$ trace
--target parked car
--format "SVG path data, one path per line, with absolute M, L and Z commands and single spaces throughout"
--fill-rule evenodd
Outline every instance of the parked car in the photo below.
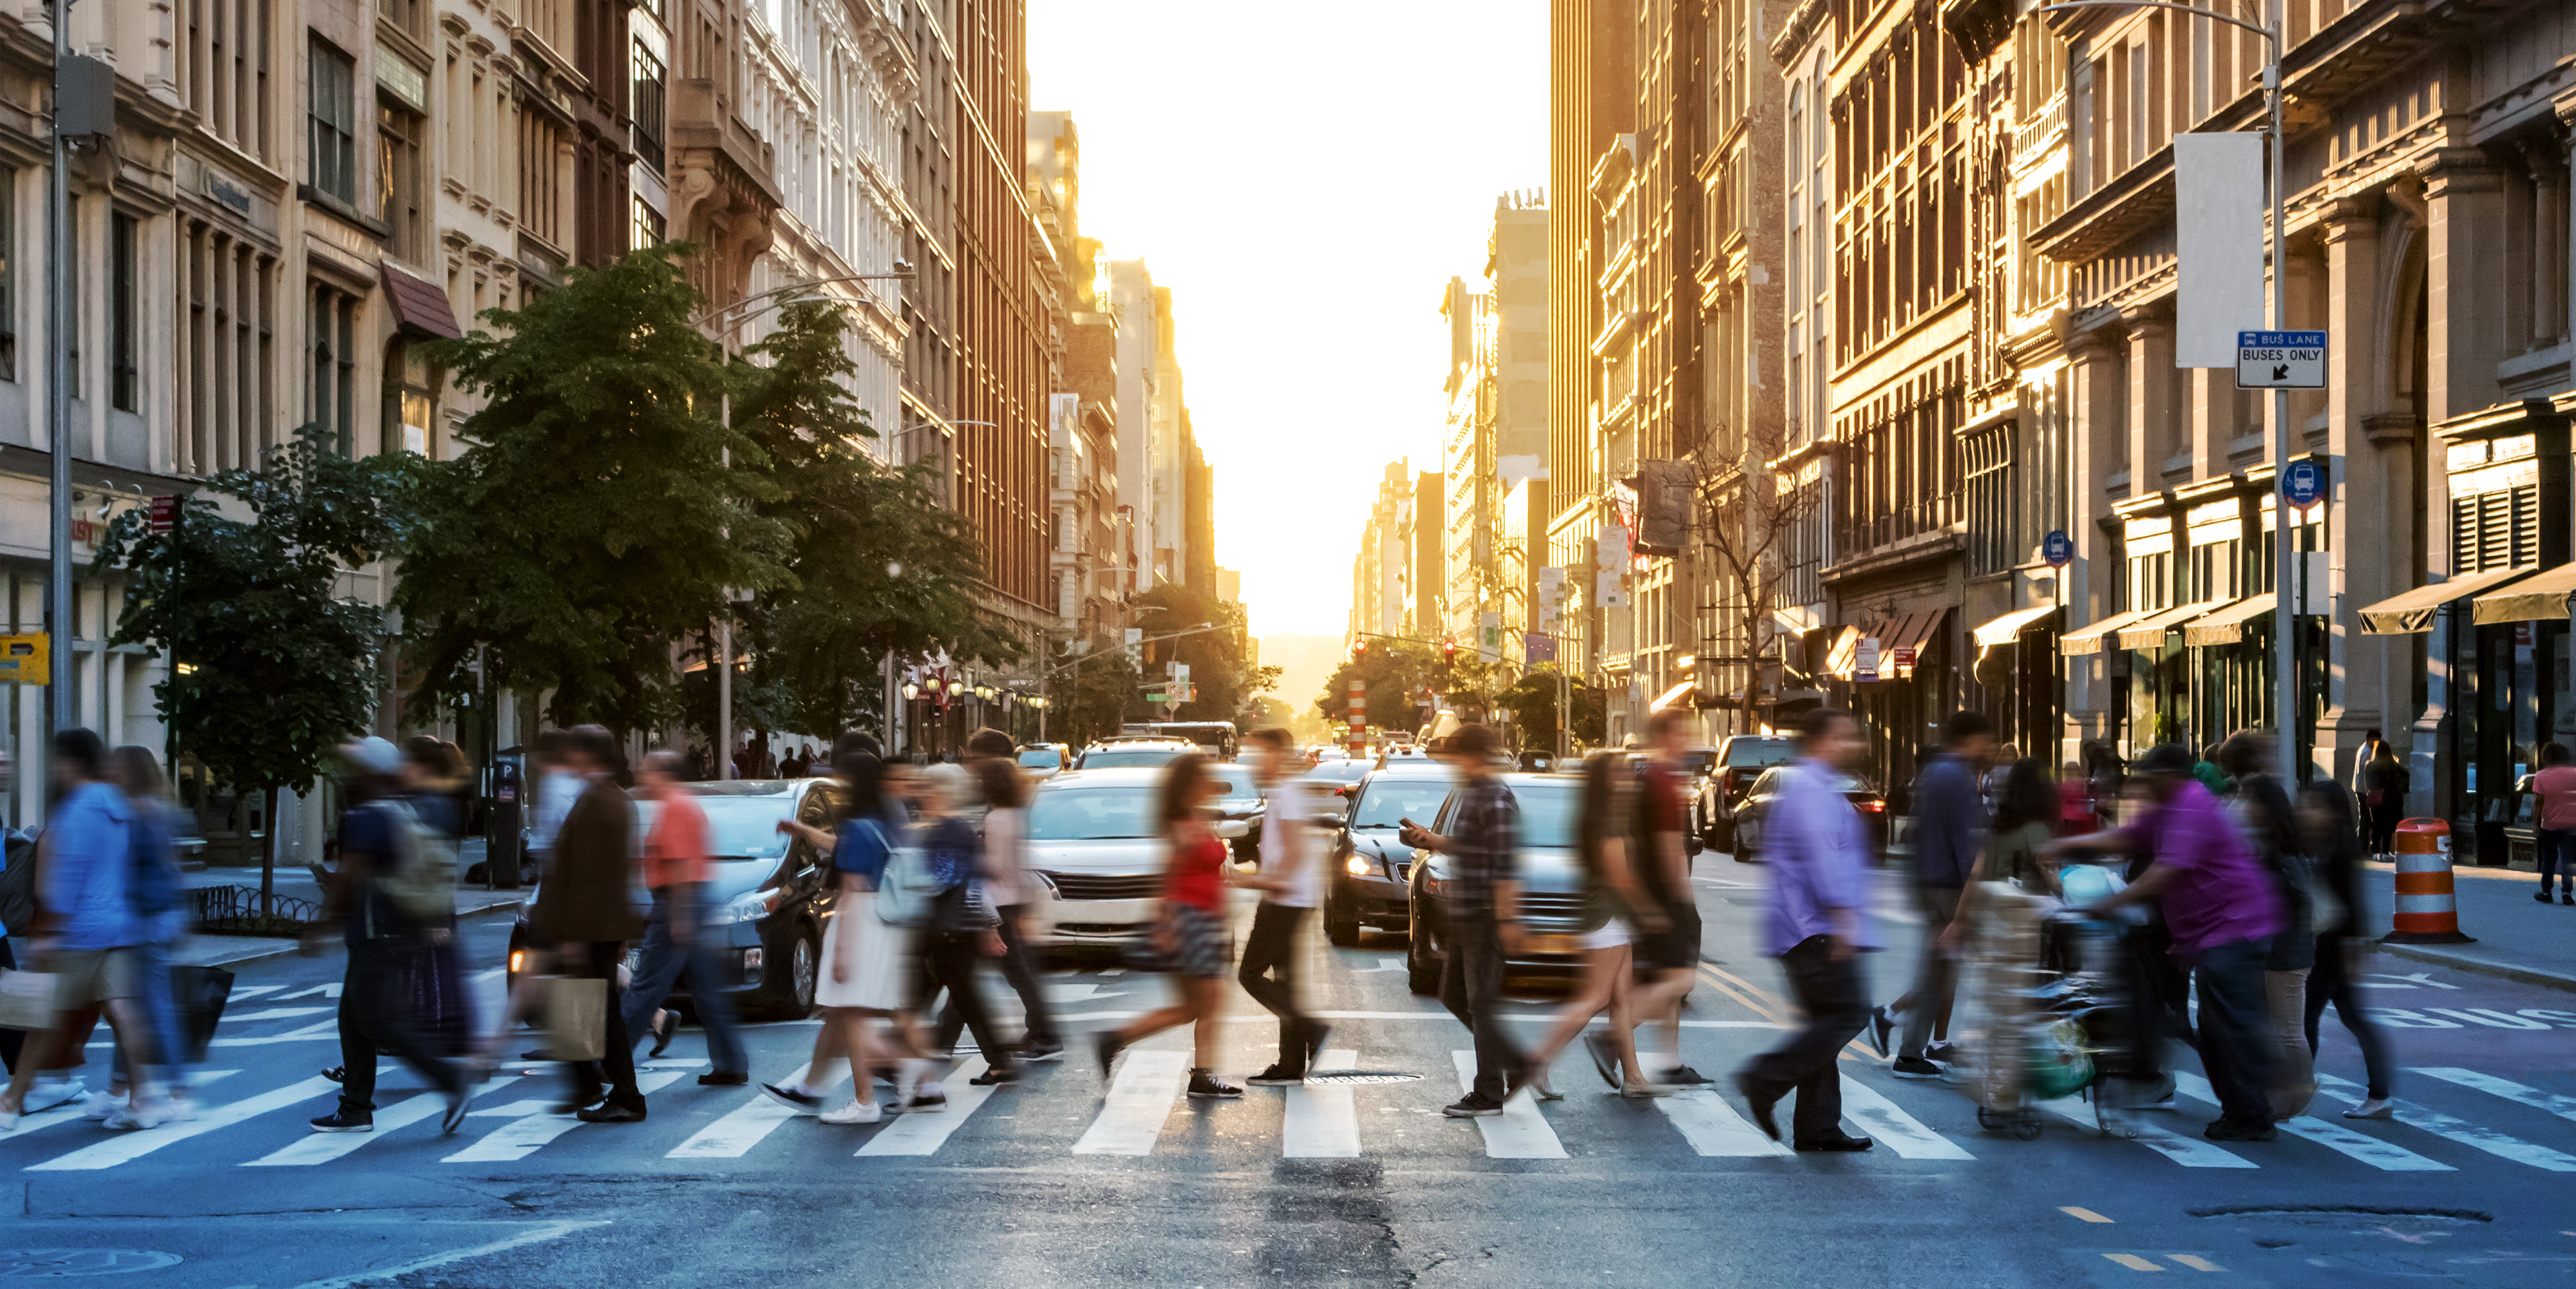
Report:
M 1304 778 L 1318 795 L 1329 798 L 1337 814 L 1347 805 L 1348 789 L 1353 788 L 1372 771 L 1372 767 L 1364 761 L 1343 760 L 1319 764 L 1305 773 Z
M 1081 770 L 1132 768 L 1160 768 L 1182 754 L 1199 750 L 1196 745 L 1186 740 L 1160 737 L 1108 738 L 1094 743 L 1080 754 L 1073 768 Z
M 694 782 L 683 785 L 707 814 L 711 865 L 707 894 L 717 926 L 718 947 L 737 1014 L 756 1020 L 802 1019 L 811 1013 L 825 927 L 836 902 L 837 889 L 810 843 L 779 834 L 777 824 L 788 817 L 828 831 L 838 815 L 838 785 L 829 779 Z M 524 906 L 510 936 L 506 975 L 513 983 L 525 960 L 527 917 Z M 656 803 L 637 800 L 637 847 L 651 825 Z M 673 996 L 685 1002 L 685 984 Z
M 1455 787 L 1457 776 L 1448 766 L 1427 760 L 1405 761 L 1369 773 L 1342 795 L 1347 807 L 1332 825 L 1323 921 L 1329 942 L 1344 948 L 1358 943 L 1364 927 L 1409 931 L 1407 888 L 1417 853 L 1397 836 L 1404 817 L 1426 823 L 1436 816 Z
M 1515 857 L 1519 892 L 1517 912 L 1524 933 L 1519 951 L 1507 954 L 1506 969 L 1566 971 L 1581 958 L 1582 882 L 1575 834 L 1582 782 L 1578 775 L 1508 773 L 1502 776 L 1519 805 L 1519 845 Z M 1426 852 L 1410 866 L 1406 897 L 1409 938 L 1406 969 L 1412 993 L 1436 995 L 1446 951 L 1445 917 L 1439 893 L 1452 859 L 1437 852 Z M 1433 820 L 1414 819 L 1443 834 L 1454 825 L 1461 797 L 1453 792 Z
M 1067 745 L 1056 743 L 1034 743 L 1023 746 L 1015 757 L 1016 763 L 1032 782 L 1042 782 L 1067 768 L 1074 757 Z
M 1779 791 L 1781 768 L 1774 765 L 1755 779 L 1743 804 L 1737 810 L 1732 821 L 1734 847 L 1733 854 L 1737 862 L 1759 863 L 1765 815 Z M 1861 816 L 1871 845 L 1870 862 L 1874 865 L 1882 861 L 1889 839 L 1889 818 L 1886 797 L 1864 780 L 1848 774 L 1836 774 L 1837 785 Z
M 1796 757 L 1796 740 L 1785 735 L 1737 735 L 1724 738 L 1715 751 L 1711 768 L 1694 799 L 1694 817 L 1700 836 L 1709 848 L 1731 852 L 1737 851 L 1735 818 L 1763 771 Z
M 1162 774 L 1159 765 L 1145 768 L 1083 769 L 1062 773 L 1037 786 L 1029 805 L 1027 866 L 1034 885 L 1025 906 L 1033 942 L 1048 946 L 1121 948 L 1152 931 L 1167 860 L 1156 817 Z M 1248 825 L 1240 819 L 1219 821 L 1217 835 L 1231 842 L 1248 834 Z

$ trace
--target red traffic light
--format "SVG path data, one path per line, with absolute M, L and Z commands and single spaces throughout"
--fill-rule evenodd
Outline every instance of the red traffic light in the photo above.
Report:
M 1368 647 L 1366 641 L 1362 639 L 1354 642 L 1351 649 L 1351 656 L 1355 661 L 1365 656 Z
M 1444 640 L 1441 645 L 1444 662 L 1454 661 L 1457 653 L 1457 646 L 1454 640 Z

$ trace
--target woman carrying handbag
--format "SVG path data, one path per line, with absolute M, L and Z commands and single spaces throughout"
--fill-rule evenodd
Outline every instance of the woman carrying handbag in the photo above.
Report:
M 1222 1019 L 1222 992 L 1232 956 L 1224 905 L 1228 848 L 1209 822 L 1206 807 L 1220 787 L 1207 773 L 1205 756 L 1187 752 L 1169 763 L 1159 795 L 1157 817 L 1168 854 L 1160 914 L 1153 936 L 1154 947 L 1168 959 L 1179 1001 L 1137 1018 L 1120 1029 L 1096 1035 L 1096 1053 L 1105 1082 L 1120 1050 L 1186 1022 L 1194 1025 L 1194 1060 L 1187 1091 L 1192 1098 L 1240 1098 L 1241 1088 L 1220 1081 L 1212 1074 Z

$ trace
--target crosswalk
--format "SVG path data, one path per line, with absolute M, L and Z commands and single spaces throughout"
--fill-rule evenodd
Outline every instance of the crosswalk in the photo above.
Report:
M 1246 1105 L 1275 1101 L 1276 1110 L 1192 1101 L 1183 1094 L 1190 1056 L 1184 1041 L 1160 1040 L 1124 1055 L 1108 1088 L 1079 1066 L 1042 1067 L 1018 1087 L 975 1087 L 984 1061 L 968 1055 L 943 1079 L 949 1104 L 942 1113 L 889 1115 L 881 1125 L 779 1133 L 795 1115 L 752 1090 L 676 1086 L 703 1062 L 665 1062 L 639 1071 L 639 1086 L 656 1097 L 647 1123 L 598 1131 L 554 1109 L 554 1079 L 538 1068 L 502 1073 L 482 1083 L 460 1134 L 438 1138 L 439 1093 L 388 1089 L 371 1134 L 305 1134 L 300 1118 L 327 1107 L 337 1085 L 315 1077 L 215 1100 L 246 1080 L 240 1070 L 204 1070 L 195 1077 L 200 1105 L 191 1119 L 145 1131 L 107 1134 L 67 1107 L 32 1116 L 0 1139 L 0 1169 L 88 1173 L 153 1165 L 279 1168 L 369 1167 L 368 1161 L 586 1171 L 630 1166 L 641 1156 L 687 1165 L 759 1166 L 763 1158 L 830 1146 L 860 1160 L 912 1159 L 975 1163 L 979 1151 L 1004 1148 L 1110 1158 L 1183 1154 L 1216 1139 L 1294 1159 L 1354 1159 L 1430 1150 L 1532 1164 L 1634 1154 L 1745 1160 L 1792 1156 L 1752 1127 L 1734 1098 L 1706 1088 L 1638 1105 L 1592 1089 L 1553 1104 L 1516 1096 L 1502 1113 L 1427 1136 L 1414 1127 L 1474 1078 L 1473 1051 L 1447 1049 L 1446 1076 L 1409 1084 L 1323 1085 L 1251 1093 Z M 2099 1134 L 2090 1102 L 2070 1097 L 2041 1105 L 2057 1125 L 2032 1143 L 1964 1127 L 1972 1108 L 1959 1088 L 1892 1082 L 1870 1061 L 1845 1059 L 1845 1118 L 1880 1146 L 1843 1167 L 1987 1167 L 2078 1142 L 2087 1150 L 2137 1151 L 2187 1169 L 2354 1168 L 2386 1173 L 2431 1173 L 2495 1167 L 2576 1173 L 2576 1097 L 2460 1066 L 2415 1068 L 2406 1091 L 2442 1100 L 2442 1108 L 2400 1099 L 2390 1121 L 2345 1121 L 2333 1112 L 2360 1099 L 2359 1086 L 2325 1075 L 2314 1112 L 2282 1122 L 2279 1143 L 2214 1143 L 2201 1137 L 2202 1114 L 2134 1113 L 2135 1138 Z M 2199 1075 L 2177 1073 L 2178 1092 L 2198 1109 L 2215 1109 L 2215 1094 Z M 1318 1070 L 1358 1070 L 1365 1041 L 1323 1053 Z M 1173 1127 L 1212 1113 L 1228 1126 L 1214 1138 Z M 823 1073 L 827 1104 L 847 1094 L 843 1066 Z M 1374 1066 L 1401 1064 L 1391 1050 L 1375 1050 Z

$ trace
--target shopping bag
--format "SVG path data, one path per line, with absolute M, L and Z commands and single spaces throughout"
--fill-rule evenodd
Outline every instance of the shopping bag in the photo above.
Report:
M 54 1022 L 54 1000 L 57 984 L 55 975 L 23 970 L 0 972 L 0 1028 L 34 1031 L 50 1029 Z
M 605 1054 L 608 1004 L 607 981 L 595 978 L 555 977 L 547 988 L 545 1001 L 549 1040 L 548 1055 L 557 1061 L 587 1061 L 601 1059 Z
M 181 965 L 171 968 L 170 981 L 181 1024 L 184 1043 L 183 1061 L 193 1064 L 202 1060 L 218 1027 L 234 983 L 234 974 L 225 968 L 212 966 Z

